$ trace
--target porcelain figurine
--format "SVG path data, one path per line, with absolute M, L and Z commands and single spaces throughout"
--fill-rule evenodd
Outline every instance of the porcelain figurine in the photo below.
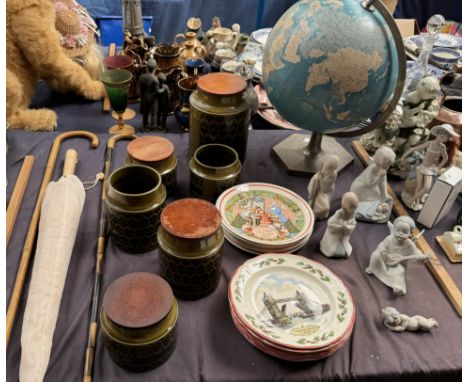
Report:
M 414 147 L 427 141 L 430 135 L 427 126 L 439 113 L 441 100 L 439 96 L 441 92 L 439 81 L 435 77 L 427 76 L 420 80 L 415 90 L 409 93 L 403 102 L 403 116 L 399 128 L 398 135 L 392 148 L 395 152 L 397 156 L 394 165 L 390 168 L 389 173 L 400 177 L 406 179 L 409 168 L 401 165 L 401 157 L 405 152 Z
M 308 185 L 308 193 L 309 203 L 314 213 L 315 218 L 319 220 L 327 218 L 329 214 L 331 200 L 333 196 L 337 174 L 337 170 L 339 162 L 339 158 L 335 155 L 331 154 L 324 159 L 322 166 L 321 171 L 314 175 Z
M 387 171 L 390 166 L 395 160 L 395 154 L 389 147 L 383 146 L 376 151 L 374 156 L 366 169 L 355 179 L 351 185 L 350 191 L 354 192 L 357 196 L 359 200 L 359 205 L 356 212 L 356 220 L 365 221 L 379 223 L 383 223 L 387 222 L 390 216 L 393 203 L 392 199 L 387 192 Z
M 408 216 L 401 216 L 394 220 L 393 226 L 389 221 L 388 225 L 391 233 L 378 245 L 371 255 L 369 266 L 364 270 L 370 275 L 376 276 L 379 280 L 392 289 L 395 295 L 406 295 L 406 283 L 405 279 L 406 267 L 409 260 L 424 261 L 428 259 L 430 255 L 422 254 L 413 242 L 412 230 L 416 227 L 414 221 Z
M 320 250 L 326 257 L 349 257 L 352 252 L 352 247 L 350 243 L 350 237 L 356 226 L 355 214 L 359 201 L 356 195 L 352 192 L 348 192 L 343 195 L 341 202 L 342 207 L 331 217 L 327 220 L 327 229 L 320 243 Z
M 140 76 L 139 81 L 139 90 L 141 99 L 140 102 L 140 112 L 143 116 L 143 127 L 144 131 L 152 131 L 156 130 L 157 126 L 158 102 L 159 96 L 158 97 L 159 81 L 155 73 L 157 65 L 155 59 L 151 58 L 147 62 L 147 66 L 148 72 Z
M 439 170 L 443 168 L 448 159 L 446 144 L 452 137 L 459 137 L 450 124 L 444 124 L 433 127 L 430 132 L 436 138 L 426 142 L 411 149 L 402 156 L 402 161 L 414 152 L 419 151 L 426 150 L 422 163 L 416 167 L 416 183 L 414 189 L 405 188 L 401 195 L 404 203 L 407 207 L 417 211 L 421 210 L 424 203 L 424 198 L 430 189 L 432 184 L 433 176 L 439 176 Z
M 371 154 L 375 153 L 378 148 L 383 145 L 394 148 L 396 139 L 398 135 L 399 131 L 399 126 L 402 120 L 403 114 L 403 108 L 402 103 L 399 103 L 391 114 L 386 121 L 383 127 L 376 129 L 368 133 L 361 136 L 360 141 L 366 150 Z
M 157 121 L 159 130 L 167 131 L 166 123 L 167 117 L 171 109 L 171 91 L 166 83 L 167 79 L 165 74 L 161 73 L 157 75 L 160 85 L 158 89 L 158 106 Z
M 387 307 L 381 310 L 381 317 L 383 321 L 385 326 L 392 331 L 398 332 L 409 331 L 429 331 L 434 328 L 438 328 L 438 323 L 435 319 L 431 318 L 426 318 L 420 315 L 416 315 L 411 317 L 407 315 L 399 313 L 395 308 L 391 307 Z

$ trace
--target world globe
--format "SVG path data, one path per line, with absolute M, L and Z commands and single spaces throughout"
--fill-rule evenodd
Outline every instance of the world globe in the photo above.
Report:
M 263 61 L 263 82 L 270 101 L 283 118 L 301 128 L 319 133 L 351 127 L 363 122 L 377 113 L 391 97 L 398 80 L 399 61 L 395 42 L 387 22 L 378 10 L 369 10 L 362 6 L 360 0 L 302 0 L 293 5 L 278 21 L 272 30 L 265 46 Z

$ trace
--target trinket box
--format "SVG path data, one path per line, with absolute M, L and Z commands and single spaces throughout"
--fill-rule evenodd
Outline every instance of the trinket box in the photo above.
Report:
M 222 254 L 221 250 L 224 240 L 223 231 L 221 227 L 221 216 L 214 205 L 202 199 L 187 198 L 174 201 L 165 207 L 161 215 L 161 225 L 158 231 L 158 241 L 160 257 L 161 273 L 171 286 L 176 297 L 181 299 L 194 300 L 207 296 L 215 290 L 220 278 Z
M 150 370 L 160 366 L 169 359 L 176 346 L 178 309 L 176 300 L 168 283 L 160 277 L 147 272 L 137 272 L 128 274 L 116 280 L 109 286 L 104 295 L 101 313 L 101 325 L 104 335 L 106 347 L 112 360 L 121 367 L 130 371 L 139 372 Z
M 130 142 L 127 147 L 127 151 L 126 164 L 139 164 L 148 166 L 153 168 L 160 174 L 168 196 L 173 194 L 177 186 L 177 160 L 174 154 L 174 146 L 171 141 L 165 138 L 157 136 L 143 136 L 135 139 Z

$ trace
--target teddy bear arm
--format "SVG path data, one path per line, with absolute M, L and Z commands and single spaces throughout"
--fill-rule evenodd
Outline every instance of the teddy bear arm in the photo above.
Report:
M 59 42 L 58 33 L 55 29 L 55 13 L 38 5 L 33 5 L 25 8 L 14 16 L 11 24 L 15 36 L 15 40 L 29 64 L 35 72 L 49 84 L 59 91 L 66 91 L 73 90 L 88 98 L 95 99 L 101 98 L 105 93 L 105 89 L 100 81 L 93 81 L 86 71 L 78 64 L 64 54 Z

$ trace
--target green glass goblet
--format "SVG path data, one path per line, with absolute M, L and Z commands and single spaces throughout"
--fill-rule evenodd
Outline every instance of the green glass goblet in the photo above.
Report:
M 115 69 L 111 70 L 108 70 L 103 73 L 100 80 L 104 83 L 111 106 L 118 115 L 118 123 L 109 129 L 109 133 L 114 134 L 134 134 L 135 130 L 133 126 L 124 123 L 123 114 L 127 106 L 129 86 L 132 78 L 132 74 L 130 71 L 122 69 Z

